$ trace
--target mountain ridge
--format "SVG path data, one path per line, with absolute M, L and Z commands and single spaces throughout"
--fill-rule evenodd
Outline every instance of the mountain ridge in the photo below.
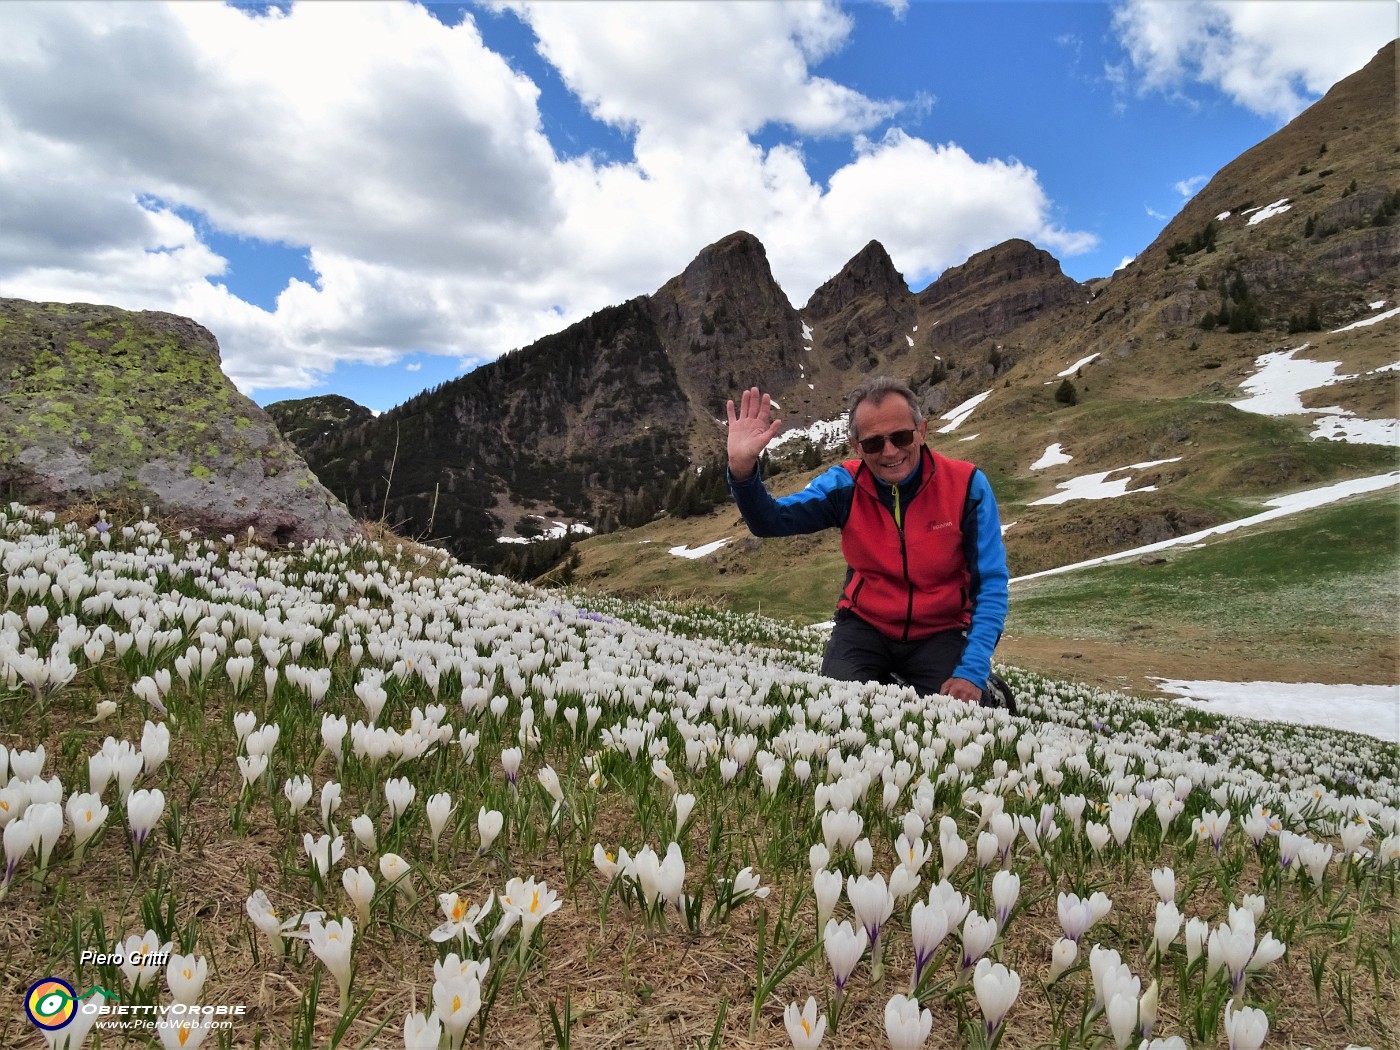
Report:
M 499 564 L 495 538 L 528 514 L 591 522 L 603 529 L 652 521 L 676 486 L 723 456 L 722 401 L 752 384 L 774 393 L 788 428 L 803 427 L 839 414 L 847 391 L 865 375 L 884 370 L 909 379 L 929 415 L 938 416 L 977 393 L 987 395 L 974 418 L 996 433 L 965 453 L 983 464 L 1011 508 L 1048 493 L 1067 473 L 1162 458 L 1176 447 L 1221 450 L 1204 473 L 1164 466 L 1150 474 L 1160 492 L 1139 497 L 1131 514 L 1120 506 L 1037 511 L 1051 534 L 1077 518 L 1103 519 L 1105 535 L 1147 535 L 1224 520 L 1223 501 L 1374 466 L 1373 455 L 1309 451 L 1285 426 L 1217 408 L 1251 372 L 1255 360 L 1307 325 L 1335 327 L 1362 316 L 1367 303 L 1395 298 L 1400 245 L 1389 219 L 1400 202 L 1394 142 L 1395 43 L 1289 124 L 1220 170 L 1135 260 L 1111 277 L 1082 284 L 1066 276 L 1052 254 L 1016 239 L 976 253 L 917 293 L 910 290 L 879 241 L 870 241 L 798 310 L 774 280 L 761 242 L 743 230 L 718 240 L 660 288 L 502 358 L 337 436 L 313 439 L 303 450 L 316 471 L 355 508 L 447 545 L 466 559 Z M 1025 465 L 1055 439 L 1075 447 L 1075 465 L 1031 472 Z M 1384 365 L 1373 339 L 1340 339 L 1357 367 Z M 1348 396 L 1348 406 L 1384 404 L 1374 389 L 1392 381 L 1378 377 Z M 472 507 L 440 490 L 454 475 L 476 487 Z M 405 477 L 401 457 L 388 487 L 396 445 L 432 468 Z M 537 450 L 505 445 L 507 432 L 538 431 Z M 626 396 L 634 367 L 646 395 Z M 1077 405 L 1055 399 L 1066 384 Z

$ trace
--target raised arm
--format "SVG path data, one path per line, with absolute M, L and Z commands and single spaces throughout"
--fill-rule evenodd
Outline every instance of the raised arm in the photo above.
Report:
M 753 387 L 742 392 L 740 405 L 737 411 L 733 400 L 727 401 L 728 430 L 727 447 L 729 472 L 736 481 L 746 480 L 754 475 L 760 455 L 780 429 L 782 419 L 771 419 L 771 396 Z

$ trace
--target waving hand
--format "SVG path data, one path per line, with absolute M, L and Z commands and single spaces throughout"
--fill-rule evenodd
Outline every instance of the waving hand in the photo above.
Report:
M 781 419 L 771 420 L 771 396 L 754 387 L 743 391 L 737 414 L 733 399 L 726 402 L 728 420 L 728 459 L 730 472 L 736 480 L 746 479 L 754 473 L 760 455 L 781 428 Z

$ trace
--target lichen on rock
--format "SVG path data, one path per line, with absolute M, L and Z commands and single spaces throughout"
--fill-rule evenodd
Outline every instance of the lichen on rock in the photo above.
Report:
M 210 332 L 188 318 L 160 312 L 132 312 L 87 304 L 44 304 L 0 298 L 0 485 L 10 497 L 57 506 L 83 501 L 140 500 L 190 527 L 221 533 L 249 528 L 277 543 L 346 538 L 359 528 L 347 510 L 315 477 L 265 413 L 234 387 L 221 370 L 218 343 Z

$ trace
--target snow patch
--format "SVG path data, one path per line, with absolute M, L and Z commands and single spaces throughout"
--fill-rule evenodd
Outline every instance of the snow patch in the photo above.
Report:
M 779 435 L 770 443 L 769 448 L 775 448 L 794 440 L 807 439 L 819 446 L 830 447 L 842 444 L 847 440 L 847 417 L 843 415 L 829 419 L 815 422 L 806 427 L 791 429 Z M 814 388 L 811 383 L 808 388 Z
M 680 545 L 669 548 L 668 553 L 676 556 L 694 560 L 705 556 L 719 549 L 732 540 L 727 537 L 695 548 L 690 548 L 685 545 Z
M 1241 384 L 1241 389 L 1249 391 L 1252 396 L 1232 404 L 1242 411 L 1272 416 L 1315 415 L 1312 437 L 1351 442 L 1392 446 L 1400 445 L 1400 419 L 1364 419 L 1338 406 L 1308 409 L 1303 406 L 1300 396 L 1303 392 L 1339 383 L 1359 376 L 1338 373 L 1340 362 L 1320 362 L 1294 356 L 1309 347 L 1309 343 L 1293 349 L 1261 355 L 1255 362 L 1259 370 Z M 1400 365 L 1390 365 L 1365 373 L 1369 375 L 1391 370 Z
M 1365 734 L 1393 743 L 1400 743 L 1400 685 L 1326 685 L 1310 683 L 1194 681 L 1155 679 L 1161 691 L 1180 697 L 1177 702 L 1218 714 L 1303 725 L 1321 726 Z
M 1178 546 L 1192 546 L 1209 537 L 1226 533 L 1339 501 L 1349 496 L 1364 494 L 1400 484 L 1400 470 L 1386 474 L 1352 480 L 1273 498 L 1263 504 L 1273 509 L 1255 515 L 1163 541 L 1015 578 L 1010 583 L 1016 583 L 1084 568 L 1111 563 Z
M 954 430 L 971 415 L 974 409 L 989 397 L 993 391 L 989 390 L 973 396 L 939 418 L 950 421 L 936 432 L 940 433 L 948 433 Z
M 1040 458 L 1030 465 L 1030 470 L 1038 470 L 1070 462 L 1073 457 L 1062 450 L 1062 445 L 1057 442 L 1047 446 Z
M 1096 359 L 1101 353 L 1096 352 L 1081 359 L 1072 364 L 1065 369 L 1057 373 L 1056 376 L 1061 378 L 1069 376 L 1077 372 L 1080 368 Z
M 542 531 L 539 535 L 531 537 L 511 536 L 496 537 L 498 543 L 526 544 L 548 540 L 560 539 L 569 534 L 593 534 L 593 528 L 583 523 L 567 524 L 563 522 L 555 521 L 551 527 Z
M 1027 504 L 1031 506 L 1057 504 L 1077 499 L 1095 500 L 1121 497 L 1131 493 L 1155 491 L 1155 486 L 1148 486 L 1130 491 L 1127 487 L 1133 479 L 1129 476 L 1108 480 L 1108 475 L 1127 471 L 1144 469 L 1163 464 L 1180 461 L 1181 456 L 1154 461 L 1149 461 L 1080 476 L 1058 484 L 1059 492 Z
M 1250 209 L 1254 212 L 1248 221 L 1248 225 L 1255 225 L 1267 219 L 1283 213 L 1291 209 L 1290 198 L 1283 198 L 1260 209 Z
M 1330 334 L 1334 334 L 1372 325 L 1400 314 L 1400 306 L 1377 315 L 1353 323 L 1333 331 Z M 1382 302 L 1378 304 L 1371 304 L 1371 308 L 1375 309 L 1386 304 Z

